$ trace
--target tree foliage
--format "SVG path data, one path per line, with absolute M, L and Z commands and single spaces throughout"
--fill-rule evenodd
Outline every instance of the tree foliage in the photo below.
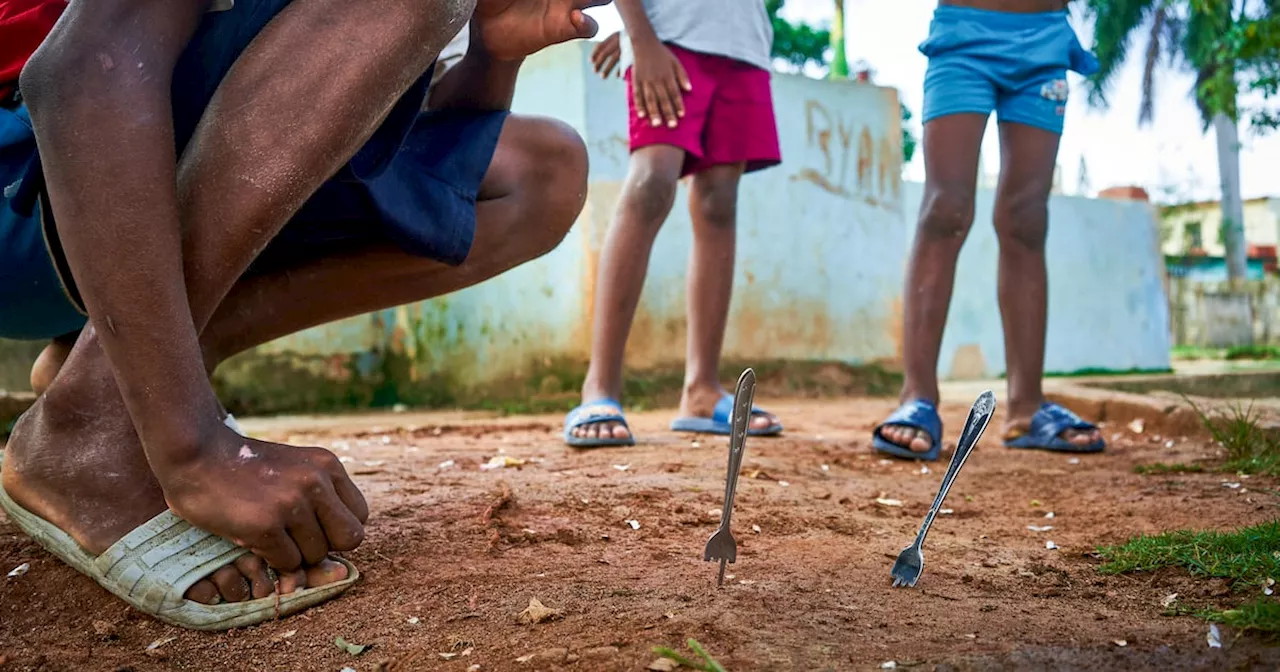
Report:
M 829 64 L 830 31 L 801 23 L 793 23 L 779 16 L 779 12 L 785 4 L 785 0 L 766 0 L 766 8 L 772 23 L 774 36 L 772 48 L 772 55 L 785 61 L 800 70 L 810 65 L 826 68 Z
M 1233 73 L 1238 81 L 1224 81 L 1225 72 L 1201 82 L 1201 93 L 1213 105 L 1220 105 L 1220 99 L 1230 93 L 1233 87 L 1255 94 L 1253 99 L 1261 102 L 1237 110 L 1239 116 L 1249 120 L 1253 129 L 1259 132 L 1273 131 L 1280 127 L 1280 111 L 1272 104 L 1280 95 L 1280 0 L 1269 0 L 1250 12 L 1247 6 L 1215 46 L 1215 59 L 1233 64 Z
M 828 68 L 833 54 L 830 43 L 831 31 L 801 23 L 792 23 L 778 16 L 786 0 L 766 0 L 766 8 L 773 25 L 774 37 L 772 48 L 772 56 L 782 60 L 799 70 L 812 66 L 818 68 Z M 913 118 L 912 112 L 903 104 L 901 108 L 903 126 L 902 139 L 904 163 L 909 163 L 913 158 L 918 142 L 907 123 Z
M 1206 128 L 1216 113 L 1223 113 L 1234 120 L 1250 116 L 1255 128 L 1276 128 L 1276 113 L 1265 107 L 1243 110 L 1239 107 L 1242 91 L 1259 93 L 1264 101 L 1277 95 L 1280 65 L 1280 0 L 1086 0 L 1086 5 L 1095 22 L 1095 51 L 1102 69 L 1090 79 L 1090 102 L 1105 108 L 1109 86 L 1135 46 L 1145 47 L 1142 53 L 1143 74 L 1139 124 L 1149 123 L 1155 114 L 1155 75 L 1161 66 L 1188 71 L 1197 77 L 1192 93 Z

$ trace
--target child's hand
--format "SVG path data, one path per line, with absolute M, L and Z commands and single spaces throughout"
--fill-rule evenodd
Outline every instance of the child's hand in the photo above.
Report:
M 596 45 L 591 54 L 591 60 L 595 72 L 605 79 L 610 77 L 620 61 L 621 55 L 621 34 L 616 32 Z
M 633 42 L 635 62 L 631 71 L 634 100 L 638 116 L 650 119 L 653 126 L 665 124 L 673 129 L 685 113 L 683 102 L 683 92 L 690 91 L 692 87 L 687 74 L 679 60 L 667 46 L 655 40 L 647 42 Z
M 478 0 L 472 22 L 472 37 L 476 38 L 487 54 L 498 60 L 516 60 L 537 52 L 549 46 L 575 39 L 592 38 L 598 30 L 596 22 L 584 13 L 583 9 L 609 4 L 612 0 Z

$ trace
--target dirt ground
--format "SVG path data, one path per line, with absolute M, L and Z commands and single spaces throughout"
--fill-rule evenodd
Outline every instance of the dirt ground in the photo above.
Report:
M 374 511 L 365 545 L 347 556 L 363 571 L 363 581 L 331 604 L 280 622 L 214 635 L 180 631 L 139 615 L 45 553 L 0 517 L 0 571 L 29 561 L 30 572 L 0 584 L 0 670 L 418 670 L 642 670 L 656 658 L 650 647 L 698 639 L 729 670 L 879 669 L 889 660 L 902 669 L 1276 669 L 1280 653 L 1256 637 L 1224 633 L 1225 649 L 1208 649 L 1205 623 L 1190 617 L 1162 617 L 1161 599 L 1171 593 L 1206 603 L 1225 599 L 1225 585 L 1176 572 L 1114 577 L 1099 575 L 1093 549 L 1137 534 L 1187 527 L 1224 528 L 1274 519 L 1279 494 L 1267 479 L 1253 478 L 1230 490 L 1218 474 L 1136 475 L 1136 463 L 1200 460 L 1215 453 L 1203 438 L 1137 434 L 1116 420 L 1104 425 L 1110 452 L 1080 457 L 1008 450 L 998 444 L 1000 415 L 969 461 L 926 545 L 926 570 L 916 590 L 892 589 L 888 573 L 897 552 L 911 540 L 947 466 L 882 461 L 870 453 L 868 432 L 894 405 L 879 399 L 780 402 L 764 399 L 788 426 L 785 439 L 750 439 L 733 523 L 740 553 L 724 589 L 715 588 L 716 566 L 701 560 L 703 546 L 718 522 L 726 462 L 726 439 L 694 440 L 665 431 L 671 411 L 632 414 L 632 424 L 643 440 L 636 448 L 576 452 L 561 446 L 559 416 L 499 419 L 457 414 L 406 414 L 249 424 L 265 438 L 327 446 L 343 457 Z M 517 619 L 533 598 L 562 615 L 532 626 Z M 968 406 L 945 404 L 948 439 L 953 442 Z M 496 455 L 526 461 L 518 468 L 480 469 Z M 338 637 L 373 647 L 354 657 L 333 645 Z

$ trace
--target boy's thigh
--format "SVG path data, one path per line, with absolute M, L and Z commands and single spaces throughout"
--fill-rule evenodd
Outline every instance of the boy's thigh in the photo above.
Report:
M 476 205 L 481 187 L 495 153 L 508 112 L 456 111 L 422 112 L 383 174 L 362 181 L 338 176 L 323 184 L 269 245 L 250 270 L 255 273 L 273 272 L 373 245 L 390 244 L 412 255 L 455 266 L 465 261 L 474 241 L 476 226 Z
M 983 60 L 960 53 L 946 53 L 931 58 L 925 75 L 922 117 L 922 123 L 927 123 L 937 118 L 957 114 L 972 114 L 989 115 L 996 109 L 998 98 L 995 77 Z

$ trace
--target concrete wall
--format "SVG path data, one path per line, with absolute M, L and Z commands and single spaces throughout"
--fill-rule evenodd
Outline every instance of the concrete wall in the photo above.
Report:
M 901 188 L 900 113 L 895 89 L 778 75 L 774 79 L 774 94 L 785 164 L 745 177 L 740 192 L 735 293 L 725 347 L 726 357 L 749 359 L 841 360 L 852 363 L 897 360 L 902 275 L 906 241 Z M 585 361 L 589 349 L 595 275 L 604 237 L 626 174 L 629 157 L 624 82 L 601 80 L 590 71 L 587 43 L 553 48 L 527 61 L 513 105 L 518 113 L 553 116 L 573 125 L 587 140 L 592 171 L 587 204 L 572 232 L 553 253 L 487 283 L 443 298 L 332 324 L 264 346 L 255 355 L 308 377 L 355 379 L 386 376 L 386 358 L 404 356 L 395 377 L 474 387 L 524 376 L 553 360 Z M 655 243 L 644 294 L 630 341 L 627 363 L 640 368 L 684 359 L 686 266 L 692 239 L 686 186 L 682 183 L 675 208 Z M 240 387 L 265 373 L 242 359 L 225 378 L 226 387 Z
M 279 340 L 233 361 L 218 373 L 221 390 L 235 405 L 266 411 L 392 403 L 451 403 L 465 390 L 502 388 L 506 381 L 540 375 L 561 361 L 581 367 L 588 354 L 596 269 L 628 162 L 624 83 L 602 80 L 590 72 L 587 43 L 551 49 L 527 61 L 514 102 L 516 112 L 561 118 L 582 133 L 590 150 L 591 178 L 586 206 L 573 231 L 554 253 L 482 285 L 443 298 L 346 320 Z M 920 188 L 901 184 L 900 116 L 894 89 L 777 75 L 773 87 L 785 164 L 746 177 L 741 188 L 735 293 L 725 351 L 730 358 L 753 360 L 839 360 L 852 363 L 900 362 L 902 279 Z M 1154 217 L 1143 205 L 1054 197 L 1050 276 L 1049 370 L 1160 368 L 1168 367 L 1168 322 Z M 941 363 L 942 373 L 960 377 L 992 376 L 1003 372 L 1001 324 L 995 305 L 996 247 L 990 230 L 991 194 L 981 193 L 977 227 L 961 259 L 956 296 Z M 686 266 L 692 239 L 684 185 L 675 208 L 657 241 L 628 353 L 629 366 L 642 367 L 684 359 Z
M 1049 200 L 1050 222 L 1047 250 L 1049 305 L 1045 368 L 1047 372 L 1068 373 L 1094 369 L 1115 371 L 1168 369 L 1170 365 L 1169 311 L 1163 287 L 1164 273 L 1154 209 L 1145 202 L 1091 199 L 1056 195 Z M 1004 340 L 997 300 L 998 245 L 992 224 L 994 192 L 984 188 L 978 192 L 974 227 L 960 256 L 953 298 L 938 368 L 944 377 L 964 379 L 1004 374 Z M 921 199 L 921 185 L 908 183 L 903 192 L 909 218 L 914 219 Z
M 1280 280 L 1272 276 L 1258 281 L 1251 281 L 1235 285 L 1225 282 L 1199 282 L 1189 279 L 1170 279 L 1169 291 L 1173 338 L 1176 345 L 1218 348 L 1252 344 L 1263 345 L 1280 345 Z

